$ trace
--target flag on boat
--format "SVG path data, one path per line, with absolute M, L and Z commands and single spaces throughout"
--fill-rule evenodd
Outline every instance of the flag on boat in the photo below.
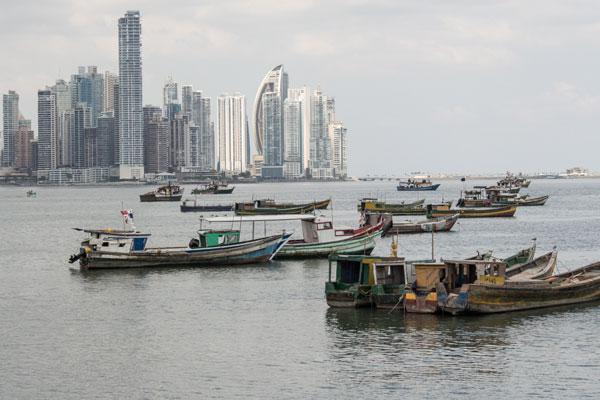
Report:
M 133 224 L 134 215 L 133 214 L 133 210 L 129 209 L 130 210 L 121 210 L 121 214 L 125 221 L 125 223 L 129 223 L 130 219 Z

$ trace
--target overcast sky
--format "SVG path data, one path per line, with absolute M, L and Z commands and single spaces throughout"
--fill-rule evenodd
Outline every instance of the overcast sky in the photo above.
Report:
M 214 99 L 221 93 L 238 91 L 246 95 L 249 111 L 258 85 L 268 68 L 284 63 L 292 86 L 320 86 L 325 93 L 336 98 L 337 116 L 348 128 L 350 175 L 393 174 L 419 170 L 428 172 L 559 171 L 576 164 L 600 171 L 600 8 L 600 2 L 577 0 L 564 1 L 398 0 L 214 0 L 154 0 L 134 1 L 112 0 L 25 0 L 1 2 L 0 21 L 0 91 L 17 90 L 23 115 L 36 123 L 36 91 L 61 77 L 67 80 L 79 65 L 96 65 L 102 70 L 117 71 L 117 19 L 128 9 L 138 9 L 142 12 L 144 104 L 160 104 L 162 85 L 169 75 L 181 84 L 190 84 Z

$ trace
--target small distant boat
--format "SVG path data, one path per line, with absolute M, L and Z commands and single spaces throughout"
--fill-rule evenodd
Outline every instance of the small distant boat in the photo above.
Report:
M 440 184 L 433 184 L 430 179 L 409 179 L 404 182 L 400 181 L 396 189 L 399 191 L 433 191 L 437 190 Z
M 153 191 L 140 195 L 140 201 L 143 202 L 176 201 L 180 201 L 183 195 L 184 189 L 177 185 L 173 185 L 170 183 L 167 185 L 161 186 Z
M 503 187 L 522 187 L 526 188 L 530 186 L 531 181 L 521 176 L 515 176 L 510 173 L 507 173 L 506 177 L 497 182 L 497 185 Z
M 522 265 L 531 262 L 534 258 L 536 250 L 536 238 L 532 239 L 533 243 L 530 247 L 521 250 L 515 254 L 508 257 L 500 260 L 507 264 L 507 267 L 512 267 L 518 265 Z
M 505 217 L 513 217 L 517 209 L 517 205 L 512 205 L 499 207 L 479 208 L 455 208 L 445 203 L 441 204 L 429 204 L 426 209 L 428 218 L 436 218 L 453 215 L 458 213 L 460 218 L 482 218 Z
M 210 183 L 193 189 L 191 193 L 195 195 L 200 194 L 231 194 L 235 188 L 235 186 L 228 186 L 228 184 L 222 184 L 214 182 Z
M 396 234 L 408 234 L 430 232 L 445 232 L 451 230 L 459 218 L 459 214 L 457 213 L 447 217 L 443 217 L 415 222 L 410 221 L 394 222 L 390 228 L 385 233 L 385 235 Z
M 371 198 L 364 198 L 359 201 L 359 203 L 357 207 L 359 212 L 380 213 L 388 213 L 394 215 L 422 215 L 426 214 L 426 210 L 423 206 L 425 200 L 423 199 L 407 203 L 403 202 L 399 203 L 389 203 Z
M 296 214 L 298 210 L 307 209 L 311 210 L 327 209 L 332 199 L 325 199 L 325 200 L 302 203 L 280 203 L 276 202 L 272 199 L 258 199 L 251 202 L 240 202 L 236 203 L 234 208 L 239 215 L 246 215 L 263 214 L 263 211 L 269 211 L 264 209 L 276 209 L 271 214 L 282 214 L 287 212 L 279 210 L 294 209 L 294 211 L 286 214 Z M 256 209 L 260 210 L 258 212 L 254 213 Z
M 313 212 L 316 208 L 316 203 L 311 203 L 290 207 L 287 206 L 282 208 L 274 207 L 260 207 L 253 203 L 235 203 L 234 210 L 236 215 L 270 215 L 293 214 L 305 214 Z
M 519 206 L 542 206 L 546 203 L 549 198 L 549 195 L 547 195 L 536 197 L 531 197 L 528 195 L 523 196 L 519 196 L 515 194 L 506 194 L 502 195 L 498 195 L 493 198 L 494 205 L 504 205 L 515 204 Z
M 37 197 L 37 193 L 35 191 L 31 190 L 30 190 L 26 192 L 27 197 Z
M 203 203 L 195 199 L 185 199 L 180 206 L 180 212 L 208 212 L 215 211 L 213 212 L 226 211 L 233 211 L 234 207 L 233 204 L 211 204 Z

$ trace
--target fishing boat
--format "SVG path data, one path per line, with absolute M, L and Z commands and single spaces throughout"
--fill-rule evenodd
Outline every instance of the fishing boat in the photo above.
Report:
M 526 188 L 530 186 L 531 181 L 521 176 L 515 176 L 510 173 L 507 173 L 506 177 L 497 182 L 498 187 L 499 186 L 506 187 L 522 187 Z
M 506 193 L 508 194 L 500 194 L 493 197 L 494 205 L 509 205 L 514 204 L 520 206 L 544 206 L 549 197 L 548 195 L 540 196 L 536 197 L 532 197 L 528 195 L 520 196 L 516 194 Z
M 191 193 L 196 195 L 197 194 L 231 194 L 235 188 L 235 186 L 228 186 L 228 184 L 222 184 L 214 182 L 198 187 L 194 188 Z
M 450 216 L 437 218 L 416 222 L 408 221 L 394 222 L 390 228 L 385 233 L 385 235 L 398 234 L 407 234 L 431 232 L 446 232 L 451 230 L 459 218 L 459 214 L 457 213 Z
M 234 207 L 233 204 L 209 204 L 200 202 L 196 199 L 185 199 L 180 206 L 180 212 L 208 212 L 233 211 Z
M 238 208 L 242 209 L 265 208 L 273 208 L 280 209 L 291 208 L 314 207 L 314 210 L 327 209 L 332 199 L 325 199 L 325 200 L 302 203 L 279 203 L 272 199 L 258 199 L 251 202 L 243 203 L 239 203 Z
M 488 207 L 492 206 L 492 201 L 485 196 L 485 191 L 481 189 L 476 189 L 474 190 L 467 190 L 463 192 L 461 199 L 457 202 L 457 206 L 462 207 Z
M 334 227 L 331 219 L 321 216 L 302 214 L 298 215 L 281 215 L 214 217 L 206 218 L 205 221 L 212 223 L 225 223 L 234 225 L 251 222 L 253 233 L 255 229 L 255 224 L 263 222 L 266 235 L 266 224 L 287 221 L 300 221 L 302 238 L 291 239 L 277 252 L 277 259 L 288 258 L 326 258 L 331 254 L 358 254 L 367 255 L 371 253 L 376 245 L 376 241 L 382 234 L 384 226 L 384 218 L 379 218 L 375 224 L 363 224 L 357 228 L 350 228 Z
M 353 308 L 369 306 L 373 305 L 373 299 L 371 295 L 371 290 L 376 283 L 375 270 L 380 269 L 385 275 L 386 267 L 394 268 L 394 272 L 393 279 L 390 274 L 389 284 L 397 287 L 403 284 L 394 282 L 399 281 L 406 280 L 406 276 L 395 268 L 404 266 L 404 258 L 398 257 L 379 257 L 352 255 L 342 255 L 334 254 L 329 257 L 329 275 L 328 280 L 325 285 L 325 295 L 328 307 Z M 332 275 L 333 265 L 335 265 L 335 281 Z M 385 278 L 383 274 L 379 284 L 384 284 Z
M 515 280 L 506 278 L 506 270 L 500 265 L 490 267 L 485 265 L 475 266 L 473 278 L 463 284 L 455 286 L 439 297 L 439 304 L 441 309 L 452 314 L 480 314 L 506 312 L 576 304 L 600 300 L 600 262 L 596 262 L 589 265 L 543 279 Z
M 30 190 L 26 192 L 27 197 L 36 197 L 37 195 L 36 191 Z
M 315 208 L 313 204 L 290 208 L 259 207 L 246 207 L 240 206 L 240 203 L 236 203 L 234 207 L 235 214 L 241 216 L 264 215 L 280 215 L 287 214 L 291 215 L 298 214 L 305 214 L 313 212 Z
M 506 263 L 507 267 L 511 267 L 524 264 L 531 262 L 534 258 L 536 250 L 536 240 L 535 238 L 531 240 L 533 242 L 531 246 L 521 250 L 515 254 L 500 260 Z
M 440 184 L 433 184 L 429 178 L 422 179 L 422 178 L 418 179 L 409 179 L 406 181 L 402 181 L 398 183 L 397 190 L 400 191 L 433 191 L 437 190 Z
M 423 199 L 407 203 L 403 202 L 399 203 L 389 203 L 372 198 L 364 198 L 359 201 L 359 203 L 357 207 L 359 212 L 380 213 L 388 213 L 394 215 L 424 215 L 427 211 L 423 205 L 425 200 Z
M 168 185 L 162 186 L 150 192 L 140 195 L 140 201 L 143 202 L 176 201 L 180 201 L 183 195 L 184 189 L 177 185 L 172 185 L 170 182 Z
M 515 265 L 506 269 L 506 279 L 519 280 L 542 279 L 551 276 L 555 273 L 557 265 L 557 252 L 555 248 L 554 250 L 543 255 L 527 263 Z
M 505 217 L 513 217 L 517 209 L 517 205 L 511 205 L 499 207 L 488 207 L 466 208 L 457 208 L 447 203 L 441 204 L 428 204 L 426 210 L 427 218 L 438 218 L 453 215 L 458 213 L 460 218 L 482 218 Z

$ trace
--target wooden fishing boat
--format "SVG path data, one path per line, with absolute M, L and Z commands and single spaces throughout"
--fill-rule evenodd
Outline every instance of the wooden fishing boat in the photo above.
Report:
M 308 207 L 312 206 L 316 209 L 327 209 L 332 199 L 325 199 L 325 200 L 302 203 L 280 203 L 276 202 L 272 199 L 257 199 L 252 202 L 244 203 L 238 203 L 241 205 L 243 204 L 243 208 L 249 208 L 251 209 L 255 207 L 262 208 L 279 208 L 277 209 L 294 208 Z
M 543 279 L 519 280 L 506 279 L 505 271 L 500 265 L 490 268 L 483 265 L 476 269 L 476 279 L 458 286 L 448 294 L 439 297 L 439 303 L 442 310 L 454 314 L 480 314 L 506 312 L 568 305 L 600 300 L 600 262 L 596 262 L 584 267 L 572 270 L 568 272 Z
M 342 255 L 334 254 L 329 257 L 329 278 L 325 285 L 325 295 L 327 303 L 330 307 L 354 308 L 358 307 L 371 306 L 373 302 L 371 291 L 376 282 L 374 272 L 377 265 L 385 270 L 385 266 L 393 267 L 401 265 L 404 265 L 404 259 L 400 257 L 379 257 L 352 255 Z M 335 280 L 332 279 L 332 265 L 335 265 Z M 390 282 L 390 284 L 396 286 L 400 284 Z M 384 302 L 385 297 L 383 295 L 380 299 Z M 395 280 L 401 280 L 395 276 Z M 385 284 L 382 280 L 380 284 Z
M 536 240 L 535 238 L 531 240 L 533 242 L 531 246 L 527 248 L 521 250 L 515 254 L 500 260 L 506 263 L 507 267 L 512 267 L 516 265 L 526 264 L 530 262 L 534 259 L 536 248 Z
M 403 202 L 399 203 L 388 203 L 371 198 L 364 198 L 359 201 L 359 203 L 357 207 L 359 212 L 382 213 L 388 213 L 394 215 L 424 215 L 427 211 L 423 206 L 425 200 L 423 199 L 408 203 Z
M 210 183 L 193 189 L 191 193 L 196 195 L 199 194 L 231 194 L 235 188 L 235 186 L 228 186 L 228 184 L 222 184 L 214 182 Z
M 394 222 L 390 228 L 385 233 L 385 235 L 394 234 L 406 234 L 430 232 L 445 232 L 451 230 L 459 218 L 459 214 L 457 213 L 447 217 L 443 217 L 415 222 L 410 221 Z
M 215 211 L 213 212 L 225 211 L 233 211 L 234 207 L 233 204 L 209 204 L 200 202 L 195 199 L 186 199 L 180 206 L 180 212 L 208 212 Z
M 546 195 L 537 197 L 531 197 L 527 195 L 523 196 L 519 196 L 515 194 L 504 194 L 493 197 L 494 205 L 507 205 L 514 204 L 520 206 L 544 206 L 546 202 L 550 196 Z
M 184 189 L 177 185 L 172 185 L 170 182 L 168 185 L 162 186 L 150 192 L 140 195 L 140 201 L 143 202 L 176 201 L 180 201 L 183 195 Z
M 404 182 L 399 182 L 397 189 L 399 191 L 434 191 L 438 189 L 441 184 L 433 184 L 428 180 L 423 180 L 419 182 L 411 180 Z
M 244 216 L 259 215 L 271 215 L 294 214 L 304 214 L 313 212 L 315 209 L 315 204 L 310 204 L 304 205 L 297 207 L 280 208 L 270 207 L 257 207 L 253 205 L 252 207 L 245 206 L 249 203 L 235 203 L 234 208 L 235 214 Z
M 78 261 L 81 269 L 141 268 L 152 267 L 190 267 L 234 265 L 260 263 L 270 261 L 289 239 L 292 233 L 287 233 L 239 242 L 240 232 L 236 230 L 199 230 L 199 239 L 192 239 L 187 246 L 173 247 L 147 248 L 146 244 L 150 234 L 136 232 L 105 229 L 98 230 L 92 229 L 79 229 L 89 234 L 90 238 L 82 242 L 80 252 L 69 259 L 71 263 Z
M 482 218 L 505 217 L 513 217 L 517 209 L 516 205 L 505 206 L 501 207 L 477 208 L 456 208 L 445 203 L 443 204 L 428 204 L 426 210 L 428 218 L 438 218 L 453 215 L 458 213 L 460 218 Z
M 557 252 L 555 248 L 554 250 L 543 255 L 527 263 L 515 265 L 506 269 L 506 279 L 517 280 L 542 279 L 549 277 L 555 273 L 557 264 Z
M 462 196 L 457 203 L 457 207 L 488 207 L 492 206 L 492 201 L 485 196 L 485 190 L 479 189 L 477 190 L 468 190 L 464 191 Z

